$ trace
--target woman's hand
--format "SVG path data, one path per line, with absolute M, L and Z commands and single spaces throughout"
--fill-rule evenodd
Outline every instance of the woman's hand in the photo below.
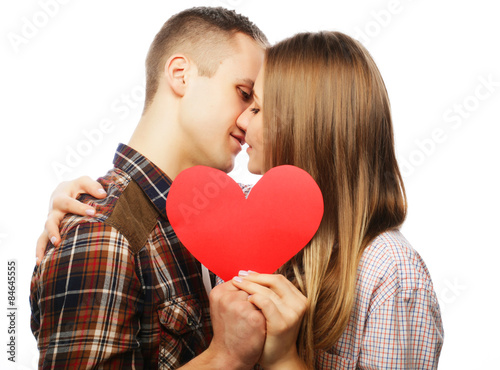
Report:
M 67 213 L 77 214 L 83 216 L 93 216 L 96 210 L 91 206 L 77 201 L 76 198 L 81 194 L 89 194 L 96 198 L 103 199 L 106 195 L 106 193 L 100 184 L 86 175 L 74 180 L 60 183 L 53 192 L 50 199 L 49 211 L 44 230 L 37 241 L 36 252 L 36 264 L 39 265 L 44 255 L 47 244 L 49 240 L 57 247 L 60 242 L 59 226 L 61 221 Z
M 283 369 L 306 368 L 305 364 L 298 356 L 296 344 L 301 322 L 308 305 L 306 297 L 289 281 L 284 276 L 275 274 L 271 275 L 240 271 L 239 276 L 231 280 L 235 286 L 249 294 L 248 300 L 260 309 L 265 316 L 267 329 L 266 340 L 262 356 L 259 362 L 265 369 Z

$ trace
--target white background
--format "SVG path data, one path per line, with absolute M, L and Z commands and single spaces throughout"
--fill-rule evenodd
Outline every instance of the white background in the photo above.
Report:
M 30 331 L 29 283 L 34 263 L 35 242 L 43 226 L 50 193 L 60 181 L 87 174 L 95 178 L 109 170 L 117 143 L 128 141 L 142 110 L 144 59 L 150 43 L 165 20 L 182 9 L 197 5 L 222 5 L 247 15 L 275 42 L 300 31 L 339 30 L 358 38 L 371 52 L 385 79 L 392 105 L 398 155 L 404 175 L 409 202 L 409 215 L 402 231 L 428 264 L 440 301 L 446 335 L 440 363 L 440 369 L 471 369 L 500 368 L 499 311 L 499 181 L 498 172 L 500 121 L 500 21 L 492 1 L 413 0 L 315 1 L 264 1 L 236 0 L 192 1 L 78 1 L 74 0 L 2 1 L 0 7 L 0 103 L 1 197 L 0 234 L 0 368 L 34 369 L 37 359 L 36 342 Z M 13 365 L 7 361 L 7 260 L 17 260 L 17 363 Z M 233 176 L 242 182 L 255 182 L 258 178 L 245 175 L 245 156 L 240 156 Z M 94 144 L 89 144 L 86 134 L 93 133 Z

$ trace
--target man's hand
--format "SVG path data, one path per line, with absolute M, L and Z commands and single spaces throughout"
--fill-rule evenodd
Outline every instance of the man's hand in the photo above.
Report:
M 103 199 L 106 195 L 106 193 L 100 184 L 86 175 L 74 180 L 60 183 L 51 195 L 48 215 L 44 230 L 38 239 L 36 249 L 36 264 L 39 265 L 45 253 L 45 250 L 49 240 L 57 247 L 60 242 L 59 226 L 64 216 L 68 213 L 84 216 L 93 216 L 95 212 L 94 208 L 75 199 L 81 194 L 89 194 L 96 198 Z
M 204 358 L 204 362 L 197 362 L 197 358 L 189 364 L 202 368 L 239 369 L 250 369 L 256 364 L 260 357 L 264 346 L 266 332 L 264 315 L 248 300 L 248 294 L 236 288 L 232 283 L 228 282 L 215 287 L 210 294 L 210 309 L 214 332 L 214 336 L 208 349 L 199 358 Z

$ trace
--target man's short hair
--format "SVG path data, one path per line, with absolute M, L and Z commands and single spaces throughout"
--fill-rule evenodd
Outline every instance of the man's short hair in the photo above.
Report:
M 150 105 L 158 89 L 159 81 L 164 69 L 164 65 L 170 56 L 176 53 L 182 53 L 189 57 L 197 66 L 199 75 L 210 77 L 215 74 L 221 61 L 231 53 L 230 43 L 235 33 L 241 33 L 249 36 L 265 49 L 269 44 L 266 37 L 262 31 L 246 17 L 235 12 L 221 7 L 195 7 L 181 12 L 171 17 L 163 26 L 156 36 L 150 47 L 146 60 L 146 93 L 145 110 Z

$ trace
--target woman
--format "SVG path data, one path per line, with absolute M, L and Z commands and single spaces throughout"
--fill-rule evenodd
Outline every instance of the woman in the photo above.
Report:
M 289 164 L 305 169 L 317 182 L 323 193 L 325 213 L 319 229 L 306 248 L 278 270 L 279 275 L 266 275 L 244 272 L 232 280 L 234 285 L 250 294 L 249 300 L 261 309 L 267 320 L 267 339 L 260 363 L 266 368 L 316 368 L 369 369 L 378 368 L 419 369 L 436 368 L 443 340 L 443 332 L 439 307 L 429 274 L 423 261 L 398 230 L 406 217 L 406 199 L 402 178 L 396 161 L 389 101 L 384 83 L 374 62 L 368 53 L 358 42 L 339 32 L 300 33 L 268 49 L 264 65 L 255 84 L 253 104 L 239 117 L 238 126 L 246 132 L 250 172 L 262 174 L 274 166 Z

